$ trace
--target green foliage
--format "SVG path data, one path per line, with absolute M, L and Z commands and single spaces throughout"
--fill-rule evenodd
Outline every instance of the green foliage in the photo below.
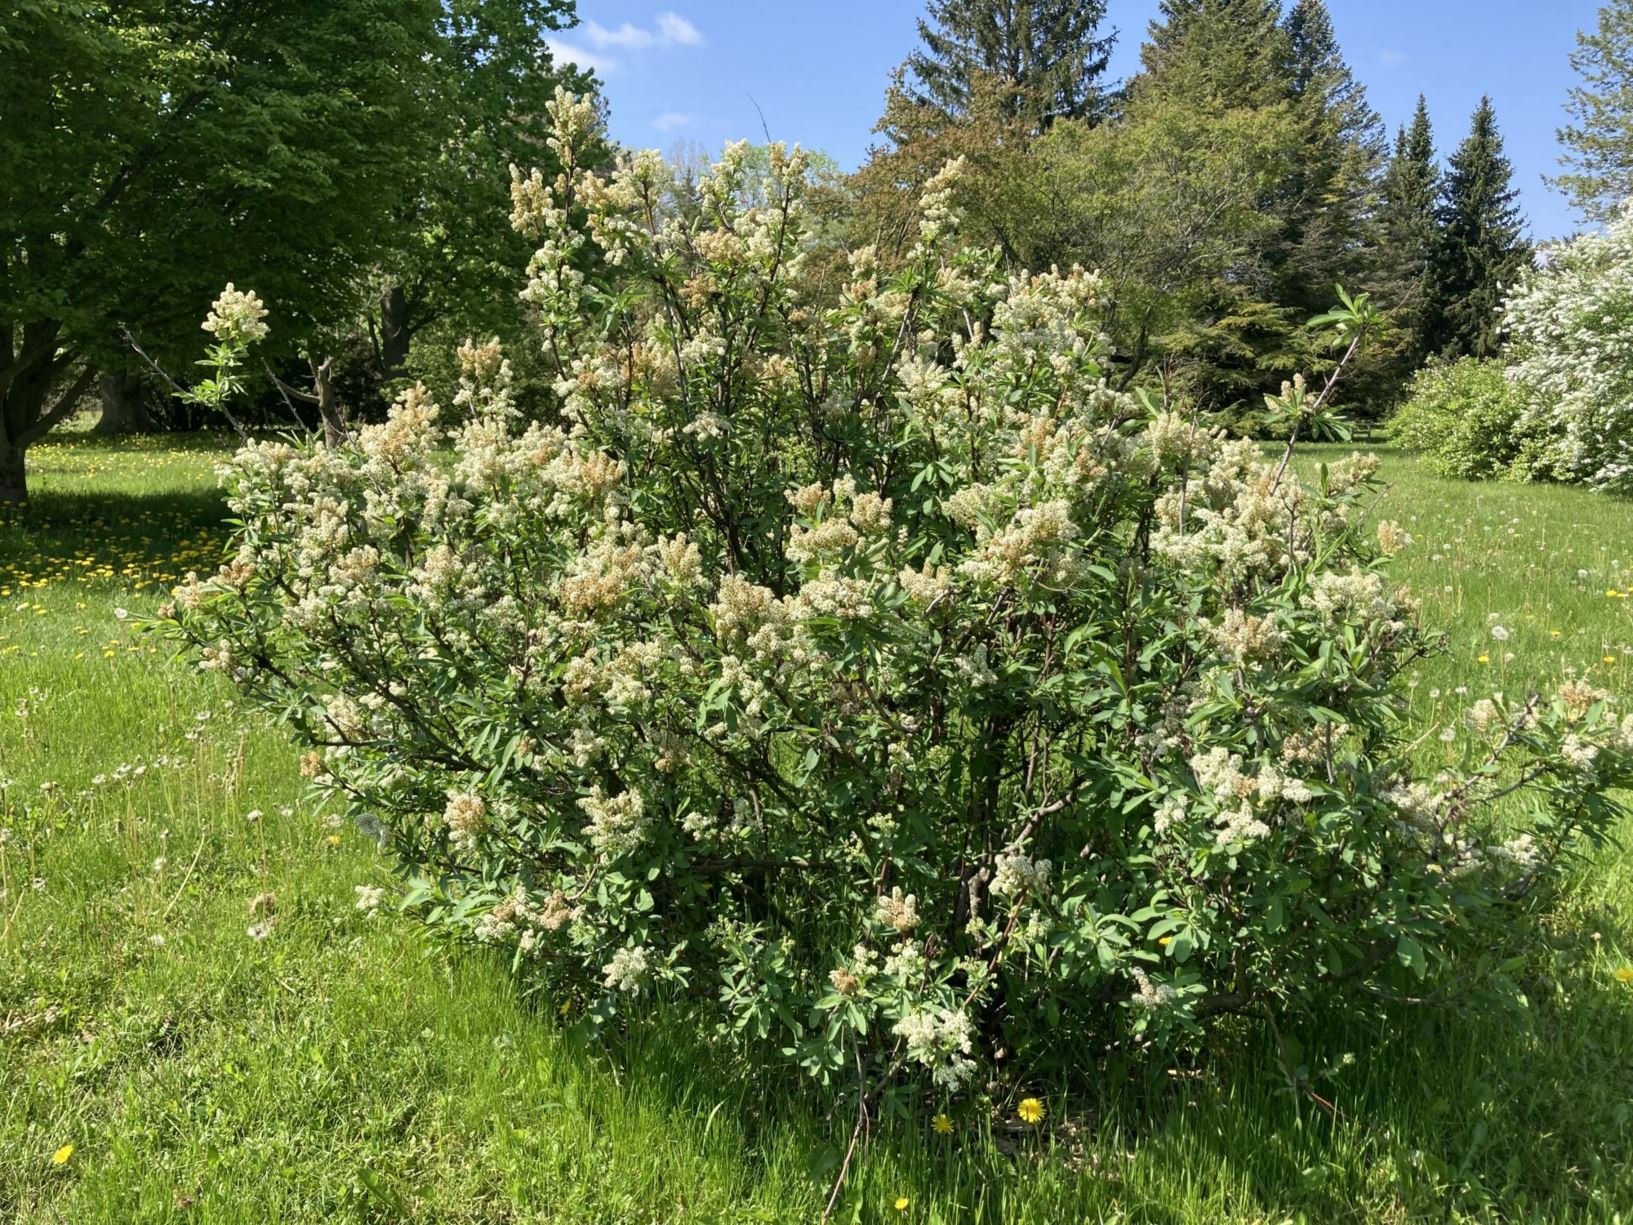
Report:
M 909 56 L 905 67 L 917 84 L 909 96 L 953 116 L 969 113 L 983 78 L 1002 82 L 1004 117 L 1024 119 L 1035 132 L 1062 118 L 1098 118 L 1107 107 L 1101 82 L 1117 35 L 1099 36 L 1108 0 L 929 0 L 928 17 L 917 22 L 922 47 Z
M 1380 182 L 1375 252 L 1371 261 L 1371 284 L 1388 307 L 1394 333 L 1386 351 L 1387 367 L 1382 380 L 1387 393 L 1397 395 L 1430 354 L 1431 310 L 1431 274 L 1440 236 L 1438 212 L 1441 192 L 1441 173 L 1436 159 L 1431 121 L 1425 99 L 1421 94 L 1412 123 L 1399 129 L 1392 157 Z
M 1633 4 L 1626 0 L 1609 0 L 1600 7 L 1596 29 L 1579 31 L 1571 62 L 1583 81 L 1570 90 L 1566 108 L 1573 121 L 1558 131 L 1565 173 L 1552 180 L 1592 222 L 1614 221 L 1624 203 L 1633 196 Z
M 98 368 L 125 369 L 134 361 L 117 331 L 125 323 L 162 365 L 189 361 L 201 312 L 225 281 L 254 285 L 280 312 L 272 356 L 315 359 L 358 328 L 365 306 L 390 285 L 404 290 L 397 341 L 440 312 L 457 312 L 482 325 L 513 305 L 499 289 L 497 269 L 521 256 L 504 222 L 506 157 L 548 166 L 548 158 L 525 133 L 555 84 L 540 38 L 572 13 L 561 1 L 299 0 L 260 7 L 170 0 L 27 0 L 0 18 L 0 160 L 0 212 L 11 236 L 0 259 L 0 470 L 75 408 Z
M 1525 408 L 1524 394 L 1507 379 L 1503 363 L 1495 359 L 1463 358 L 1453 362 L 1431 364 L 1419 372 L 1409 385 L 1407 398 L 1390 423 L 1392 439 L 1402 447 L 1423 452 L 1432 471 L 1444 476 L 1475 480 L 1509 476 L 1527 448 L 1521 424 Z
M 1143 75 L 1164 80 L 1164 86 L 1194 105 L 1221 108 L 1268 106 L 1287 98 L 1292 41 L 1282 21 L 1281 0 L 1163 0 L 1141 52 Z
M 1030 189 L 1024 196 L 1016 187 L 1007 236 L 1024 261 L 1035 266 L 1078 263 L 1101 271 L 1111 292 L 1107 318 L 1124 384 L 1166 363 L 1174 367 L 1172 379 L 1186 394 L 1217 408 L 1252 396 L 1261 379 L 1253 347 L 1235 345 L 1249 330 L 1237 303 L 1279 225 L 1262 207 L 1287 175 L 1298 152 L 1298 128 L 1287 108 L 1209 110 L 1193 107 L 1161 90 L 1137 85 L 1118 122 L 1094 126 L 1061 122 L 1033 147 L 1030 160 L 1007 178 Z M 1238 381 L 1227 381 L 1216 363 L 1206 380 L 1193 374 L 1208 355 L 1230 352 L 1252 373 Z M 1272 307 L 1270 323 L 1278 336 L 1287 331 L 1286 317 Z
M 1450 159 L 1440 217 L 1442 233 L 1436 249 L 1432 272 L 1430 343 L 1435 350 L 1449 356 L 1495 356 L 1502 344 L 1502 307 L 1507 294 L 1530 263 L 1530 247 L 1524 236 L 1524 220 L 1517 206 L 1518 190 L 1512 185 L 1512 167 L 1504 152 L 1490 97 L 1483 98 L 1474 115 L 1470 134 Z
M 1142 66 L 1103 121 L 1057 121 L 1043 131 L 1010 115 L 1002 84 L 975 78 L 956 116 L 894 90 L 880 129 L 890 137 L 857 178 L 856 242 L 878 241 L 887 265 L 912 235 L 909 190 L 953 157 L 964 157 L 970 172 L 958 189 L 958 204 L 971 240 L 998 245 L 1009 268 L 1083 265 L 1103 273 L 1113 290 L 1108 318 L 1116 385 L 1162 387 L 1239 424 L 1250 421 L 1263 397 L 1318 360 L 1320 347 L 1305 322 L 1325 307 L 1335 282 L 1364 288 L 1376 302 L 1386 327 L 1347 372 L 1343 393 L 1347 413 L 1374 421 L 1395 403 L 1406 380 L 1444 340 L 1446 310 L 1467 305 L 1431 273 L 1461 265 L 1441 240 L 1443 201 L 1427 111 L 1424 105 L 1389 160 L 1378 117 L 1342 53 L 1324 0 L 1301 0 L 1287 9 L 1272 0 L 1175 0 L 1162 6 L 1142 52 Z M 1505 264 L 1492 276 L 1476 276 L 1487 300 L 1516 269 Z M 1468 317 L 1490 314 L 1475 304 Z
M 1189 259 L 1189 247 L 1175 246 L 1172 257 L 1185 276 L 1192 300 L 1182 319 L 1150 356 L 1179 362 L 1181 386 L 1201 403 L 1237 414 L 1312 362 L 1316 350 L 1304 322 L 1324 307 L 1336 282 L 1368 283 L 1370 271 L 1361 258 L 1372 236 L 1369 219 L 1382 149 L 1378 120 L 1343 57 L 1321 0 L 1301 0 L 1284 16 L 1278 3 L 1207 2 L 1167 4 L 1144 52 L 1145 70 L 1132 84 L 1131 118 L 1136 108 L 1172 108 L 1203 126 L 1232 115 L 1231 127 L 1274 156 L 1258 161 L 1272 176 L 1255 184 L 1242 204 L 1257 214 L 1256 225 L 1235 230 L 1239 255 L 1223 272 Z M 1240 178 L 1209 179 L 1235 151 L 1219 140 L 1211 157 L 1214 166 L 1172 163 L 1144 168 L 1146 174 L 1197 178 L 1210 194 L 1248 185 Z M 1365 355 L 1351 372 L 1346 392 L 1356 406 L 1368 406 L 1378 396 L 1373 358 Z M 1226 214 L 1204 214 L 1211 229 L 1226 222 Z
M 413 881 L 409 903 L 437 927 L 501 947 L 550 1002 L 600 1024 L 642 1015 L 704 1018 L 735 1056 L 804 1070 L 825 1090 L 903 1108 L 1025 1078 L 1080 1084 L 1083 1051 L 1154 1043 L 1197 1049 L 1220 1016 L 1248 1009 L 1295 1017 L 1378 991 L 1423 993 L 1500 983 L 1527 897 L 1619 812 L 1605 791 L 1633 774 L 1633 718 L 1619 725 L 1593 685 L 1478 703 L 1441 771 L 1420 775 L 1401 715 L 1402 675 L 1434 647 L 1378 568 L 1406 533 L 1361 518 L 1373 465 L 1360 458 L 1324 467 L 1316 484 L 1182 414 L 1105 389 L 1098 280 L 1081 273 L 1001 277 L 994 253 L 958 245 L 948 177 L 928 183 L 912 256 L 891 275 L 861 250 L 837 305 L 803 295 L 802 164 L 773 149 L 776 191 L 763 207 L 743 205 L 743 148 L 732 148 L 684 208 L 663 159 L 642 153 L 602 180 L 577 160 L 595 132 L 591 106 L 562 96 L 552 108 L 561 178 L 517 177 L 516 221 L 537 244 L 526 292 L 560 373 L 567 429 L 519 422 L 496 348 L 468 347 L 452 461 L 437 451 L 436 409 L 417 391 L 347 448 L 248 447 L 235 462 L 236 553 L 215 577 L 181 587 L 168 629 L 308 740 L 307 773 L 391 844 Z M 1372 313 L 1358 297 L 1331 318 L 1352 351 Z M 1288 415 L 1318 421 L 1334 382 L 1316 398 L 1289 392 Z M 1524 778 L 1521 810 L 1499 831 L 1491 804 Z M 577 272 L 588 245 L 619 277 L 598 287 Z
M 575 0 L 459 0 L 444 5 L 436 29 L 427 80 L 422 139 L 425 153 L 413 167 L 402 203 L 391 218 L 387 247 L 364 273 L 355 309 L 339 312 L 332 325 L 342 333 L 366 319 L 378 378 L 401 379 L 407 372 L 412 344 L 429 328 L 442 332 L 427 346 L 448 349 L 445 336 L 498 335 L 519 349 L 524 329 L 509 288 L 513 269 L 527 257 L 526 245 L 508 223 L 509 165 L 529 165 L 553 172 L 554 164 L 540 130 L 541 117 L 558 84 L 580 91 L 590 86 L 588 74 L 553 64 L 545 38 L 575 22 Z
M 294 347 L 323 323 L 335 299 L 347 301 L 357 271 L 381 252 L 426 146 L 422 140 L 426 68 L 440 6 L 435 0 L 307 0 L 268 6 L 249 21 L 239 6 L 152 0 L 132 4 L 77 0 L 28 0 L 6 17 L 0 47 L 0 158 L 10 169 L 0 182 L 0 210 L 13 236 L 0 256 L 0 450 L 26 448 L 71 411 L 99 361 L 126 365 L 115 324 L 127 321 L 160 360 L 176 360 L 191 350 L 199 316 L 225 280 L 250 283 L 279 304 L 281 343 Z

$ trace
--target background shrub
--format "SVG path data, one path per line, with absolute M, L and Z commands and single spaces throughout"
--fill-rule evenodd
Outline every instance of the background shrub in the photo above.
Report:
M 1392 439 L 1404 447 L 1424 452 L 1429 466 L 1440 475 L 1466 479 L 1488 479 L 1506 475 L 1529 449 L 1521 421 L 1525 411 L 1523 392 L 1509 383 L 1501 360 L 1464 358 L 1448 364 L 1434 363 L 1417 372 L 1410 385 L 1407 399 L 1391 421 Z
M 1587 233 L 1551 249 L 1545 264 L 1525 276 L 1506 305 L 1514 364 L 1511 377 L 1524 391 L 1527 404 L 1520 430 L 1540 441 L 1528 451 L 1525 469 L 1530 476 L 1585 484 L 1599 490 L 1633 493 L 1633 211 L 1625 211 L 1601 233 Z

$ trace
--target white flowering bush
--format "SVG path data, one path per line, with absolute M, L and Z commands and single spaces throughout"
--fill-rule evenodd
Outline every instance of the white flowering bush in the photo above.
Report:
M 1587 233 L 1550 249 L 1543 265 L 1527 273 L 1506 303 L 1512 365 L 1509 375 L 1527 403 L 1519 423 L 1521 432 L 1541 441 L 1526 447 L 1521 464 L 1533 478 L 1581 483 L 1598 490 L 1633 493 L 1633 211 L 1624 211 L 1603 233 Z
M 887 278 L 863 249 L 833 302 L 803 280 L 802 155 L 774 149 L 770 190 L 747 204 L 733 148 L 686 202 L 661 158 L 640 153 L 600 179 L 575 160 L 595 116 L 565 96 L 552 109 L 561 177 L 516 176 L 515 223 L 539 243 L 527 282 L 563 406 L 557 425 L 521 420 L 497 345 L 464 346 L 458 428 L 419 390 L 334 450 L 271 442 L 245 447 L 229 470 L 238 549 L 217 575 L 179 588 L 168 625 L 202 660 L 288 719 L 310 745 L 304 770 L 389 842 L 412 881 L 407 902 L 434 925 L 501 948 L 556 1007 L 601 1022 L 654 1009 L 707 1018 L 754 1061 L 785 1061 L 850 1092 L 980 1093 L 1003 1066 L 1018 1078 L 1091 1073 L 1085 1052 L 1120 1043 L 1197 1041 L 1211 1018 L 1246 1009 L 1301 1010 L 1359 988 L 1423 987 L 1507 953 L 1524 897 L 1613 812 L 1604 790 L 1627 777 L 1633 727 L 1587 686 L 1482 707 L 1456 769 L 1425 777 L 1413 769 L 1396 678 L 1434 644 L 1378 565 L 1405 533 L 1362 522 L 1374 462 L 1357 456 L 1304 485 L 1291 465 L 1104 384 L 1101 282 L 1080 271 L 1003 276 L 994 254 L 960 247 L 944 174 L 927 185 L 913 258 Z M 1498 830 L 1491 801 L 1517 787 L 1523 801 Z

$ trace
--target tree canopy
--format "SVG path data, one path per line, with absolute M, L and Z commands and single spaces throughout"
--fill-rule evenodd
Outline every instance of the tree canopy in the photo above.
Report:
M 1450 159 L 1439 218 L 1442 231 L 1434 260 L 1431 343 L 1449 355 L 1491 356 L 1501 345 L 1503 300 L 1531 259 L 1512 178 L 1512 166 L 1505 154 L 1490 97 L 1483 98 L 1473 116 L 1470 133 Z
M 1611 221 L 1633 194 L 1633 0 L 1610 0 L 1601 8 L 1595 30 L 1580 32 L 1571 63 L 1583 80 L 1570 90 L 1566 107 L 1572 121 L 1558 131 L 1565 171 L 1553 181 L 1591 221 Z
M 529 109 L 541 106 L 550 63 L 542 39 L 548 28 L 572 20 L 570 0 L 279 0 L 230 0 L 205 6 L 183 0 L 22 0 L 0 24 L 0 161 L 17 172 L 0 177 L 0 212 L 10 223 L 0 263 L 0 501 L 24 496 L 23 452 L 74 408 L 100 367 L 129 361 L 117 329 L 124 323 L 157 355 L 181 361 L 207 305 L 226 280 L 253 286 L 273 306 L 272 343 L 288 353 L 355 325 L 360 284 L 371 268 L 404 285 L 415 269 L 465 305 L 504 223 L 504 155 L 521 149 Z
M 1107 105 L 1102 81 L 1117 34 L 1101 34 L 1108 0 L 930 0 L 927 16 L 917 23 L 922 46 L 909 56 L 905 66 L 914 82 L 908 96 L 954 115 L 969 113 L 983 77 L 1006 83 L 1003 107 L 1006 117 L 1023 117 L 1040 130 L 1059 118 L 1097 118 Z

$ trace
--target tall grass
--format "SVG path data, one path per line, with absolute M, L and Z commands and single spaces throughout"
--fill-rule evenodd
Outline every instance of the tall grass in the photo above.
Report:
M 0 1101 L 0 1215 L 21 1221 L 799 1221 L 818 1216 L 852 1120 L 822 1117 L 778 1080 L 750 1078 L 656 1022 L 593 1049 L 562 1033 L 490 957 L 433 943 L 408 921 L 356 909 L 356 885 L 392 882 L 374 844 L 305 799 L 282 732 L 129 628 L 116 610 L 145 611 L 185 569 L 209 567 L 226 533 L 210 470 L 219 445 L 203 439 L 116 446 L 74 438 L 36 448 L 35 505 L 0 531 Z M 1529 1008 L 1510 1016 L 1467 1007 L 1401 1008 L 1385 1033 L 1336 1016 L 1275 1035 L 1246 1020 L 1195 1067 L 1152 1070 L 1085 1050 L 1086 1092 L 1049 1094 L 1043 1127 L 968 1115 L 942 1137 L 922 1118 L 882 1120 L 835 1214 L 842 1221 L 1609 1220 L 1633 1207 L 1633 988 L 1633 863 L 1613 848 L 1593 862 L 1528 963 Z M 1449 634 L 1449 652 L 1421 667 L 1411 698 L 1429 756 L 1440 748 L 1434 732 L 1482 692 L 1549 684 L 1572 667 L 1625 694 L 1633 687 L 1633 506 L 1569 490 L 1443 483 L 1406 456 L 1385 456 L 1392 489 L 1378 508 L 1418 538 L 1396 569 Z

